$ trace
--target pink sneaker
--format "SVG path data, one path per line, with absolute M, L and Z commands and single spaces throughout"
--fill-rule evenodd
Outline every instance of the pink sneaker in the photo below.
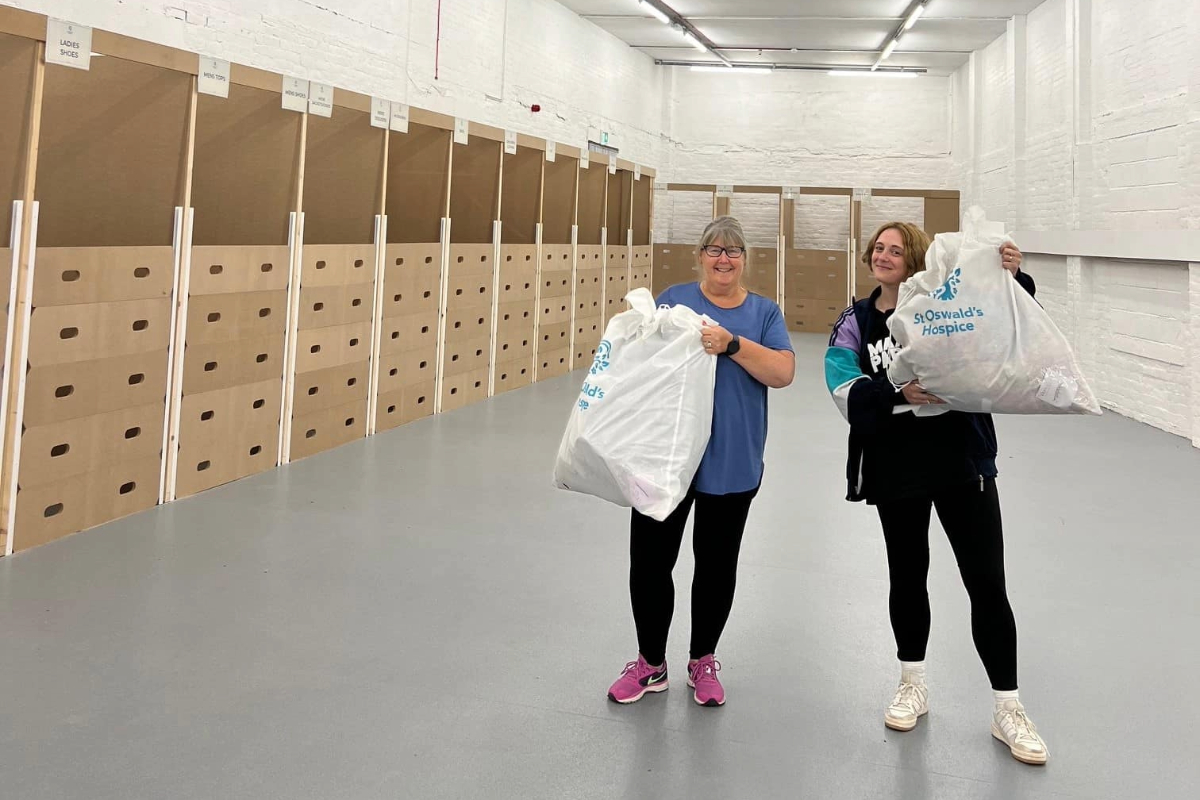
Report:
M 666 661 L 659 667 L 651 667 L 639 653 L 637 660 L 627 663 L 621 675 L 610 688 L 608 694 L 609 699 L 617 703 L 626 704 L 638 701 L 648 692 L 661 692 L 668 689 L 667 670 Z
M 725 694 L 722 686 L 717 677 L 717 673 L 721 668 L 720 662 L 716 661 L 713 654 L 708 654 L 694 662 L 690 662 L 688 669 L 689 673 L 688 686 L 695 689 L 694 698 L 696 703 L 702 706 L 714 707 L 723 705 L 725 701 Z

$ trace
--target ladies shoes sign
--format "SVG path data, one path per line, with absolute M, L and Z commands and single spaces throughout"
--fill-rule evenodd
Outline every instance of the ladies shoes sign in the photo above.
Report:
M 56 64 L 89 71 L 92 49 L 92 28 L 50 18 L 47 22 L 47 44 L 45 60 L 49 64 Z

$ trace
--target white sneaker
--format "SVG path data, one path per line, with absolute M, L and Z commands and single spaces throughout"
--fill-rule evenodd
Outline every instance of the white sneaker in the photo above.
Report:
M 1009 746 L 1012 756 L 1023 763 L 1035 765 L 1046 764 L 1048 757 L 1048 751 L 1045 743 L 1036 730 L 1035 726 L 1026 714 L 1022 704 L 1016 700 L 1006 700 L 1001 707 L 995 711 L 991 729 L 994 737 Z
M 919 718 L 928 713 L 928 690 L 927 685 L 901 682 L 891 704 L 885 712 L 885 725 L 892 730 L 901 731 L 910 731 L 915 727 Z

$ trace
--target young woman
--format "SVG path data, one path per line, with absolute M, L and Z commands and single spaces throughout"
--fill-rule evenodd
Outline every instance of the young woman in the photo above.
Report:
M 751 503 L 761 483 L 767 424 L 767 389 L 789 386 L 794 376 L 794 354 L 780 308 L 773 300 L 749 292 L 740 284 L 746 261 L 746 240 L 739 222 L 725 215 L 707 225 L 696 252 L 702 280 L 670 287 L 657 299 L 660 305 L 684 305 L 715 320 L 719 325 L 706 327 L 701 336 L 704 349 L 718 357 L 711 438 L 690 491 L 680 505 L 665 521 L 658 522 L 633 510 L 630 540 L 630 594 L 640 653 L 609 689 L 608 698 L 619 703 L 631 703 L 668 687 L 665 653 L 674 604 L 675 592 L 672 576 L 688 517 L 694 504 L 693 548 L 696 566 L 692 584 L 692 629 L 688 678 L 696 704 L 718 707 L 726 702 L 714 653 L 732 607 L 740 546 Z
M 991 416 L 950 411 L 930 416 L 899 408 L 943 403 L 915 382 L 894 387 L 886 373 L 898 349 L 886 325 L 896 306 L 900 284 L 923 268 L 930 237 L 912 224 L 893 222 L 879 228 L 862 256 L 880 286 L 844 312 L 835 325 L 825 359 L 826 384 L 850 425 L 847 499 L 875 505 L 881 522 L 887 551 L 890 583 L 889 611 L 900 662 L 900 684 L 884 715 L 885 726 L 898 731 L 910 731 L 929 710 L 924 661 L 931 624 L 927 580 L 929 565 L 928 532 L 932 508 L 936 510 L 954 552 L 970 601 L 973 639 L 994 691 L 995 703 L 991 731 L 1020 762 L 1044 764 L 1049 754 L 1018 698 L 1016 628 L 1005 585 L 1001 515 L 996 483 L 996 435 Z M 1003 266 L 1031 296 L 1036 291 L 1033 279 L 1020 270 L 1021 252 L 1008 243 L 1001 250 Z

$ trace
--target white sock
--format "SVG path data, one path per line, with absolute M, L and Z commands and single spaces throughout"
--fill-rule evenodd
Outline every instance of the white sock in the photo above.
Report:
M 1003 707 L 1006 701 L 1011 700 L 1019 702 L 1019 694 L 1018 690 L 1004 691 L 998 691 L 994 690 L 995 703 L 995 707 L 998 711 Z
M 925 661 L 913 662 L 909 662 L 901 661 L 901 682 L 910 683 L 921 686 L 925 684 Z

